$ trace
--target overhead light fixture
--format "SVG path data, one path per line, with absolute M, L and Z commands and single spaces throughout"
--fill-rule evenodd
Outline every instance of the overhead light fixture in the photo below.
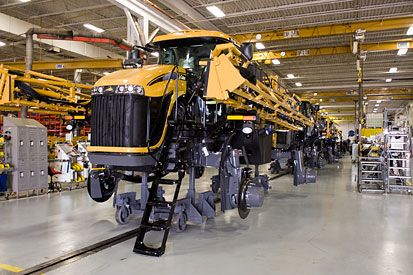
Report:
M 376 102 L 377 104 L 381 103 L 381 100 L 377 100 Z
M 90 24 L 86 23 L 87 24 L 83 24 L 84 27 L 96 32 L 100 33 L 104 32 L 104 30 L 100 28 Z
M 206 7 L 207 10 L 216 17 L 219 18 L 224 17 L 225 15 L 225 14 L 222 10 L 215 6 L 210 6 Z
M 317 96 L 317 93 L 315 91 L 314 96 Z
M 159 57 L 159 52 L 152 52 L 151 55 L 155 57 Z
M 406 35 L 413 35 L 413 26 L 412 26 L 410 27 L 409 28 L 407 32 Z
M 277 59 L 273 59 L 272 62 L 274 65 L 279 65 L 280 63 L 281 62 Z
M 380 104 L 375 104 L 375 107 L 378 107 L 379 105 Z
M 321 102 L 324 100 L 320 99 L 320 103 Z
M 257 34 L 256 37 L 257 40 L 260 40 L 262 38 L 261 34 Z
M 408 50 L 407 48 L 402 48 L 404 49 L 399 49 L 397 55 L 401 56 L 406 54 Z
M 263 49 L 265 49 L 265 46 L 261 43 L 259 42 L 255 44 L 256 48 L 260 50 Z
M 389 71 L 389 73 L 396 73 L 397 71 L 397 67 L 391 67 Z
M 103 72 L 104 75 L 109 75 L 111 73 L 107 72 Z
M 291 79 L 296 77 L 292 74 L 287 74 L 287 77 Z
M 294 84 L 298 87 L 301 87 L 302 85 L 302 83 L 298 82 L 297 82 Z
M 385 81 L 389 83 L 390 82 L 392 82 L 392 79 L 390 78 L 386 79 Z
M 285 50 L 284 52 L 283 50 L 280 54 L 281 56 L 285 56 L 286 54 Z
M 378 110 L 373 110 L 374 113 L 378 112 L 376 111 Z
M 0 47 L 3 46 L 4 46 L 6 45 L 7 44 L 1 41 L 0 42 Z
M 24 3 L 32 1 L 30 0 L 19 0 L 19 1 Z

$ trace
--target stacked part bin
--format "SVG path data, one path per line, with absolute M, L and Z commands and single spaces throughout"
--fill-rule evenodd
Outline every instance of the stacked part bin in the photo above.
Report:
M 48 172 L 47 149 L 47 128 L 38 122 L 32 119 L 22 118 L 4 117 L 4 133 L 7 133 L 11 136 L 9 150 L 10 161 L 14 169 L 8 182 L 10 192 L 15 192 L 18 197 L 19 192 L 33 190 L 48 189 Z

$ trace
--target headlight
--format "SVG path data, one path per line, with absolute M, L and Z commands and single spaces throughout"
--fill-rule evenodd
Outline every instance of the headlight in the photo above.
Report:
M 91 93 L 93 95 L 98 95 L 103 93 L 104 87 L 93 87 Z
M 145 95 L 144 89 L 142 86 L 138 85 L 134 85 L 130 84 L 132 85 L 124 85 L 118 86 L 117 90 L 116 88 L 116 93 L 129 94 Z
M 117 86 L 105 86 L 93 87 L 92 91 L 92 95 L 109 94 L 114 94 L 112 93 L 119 94 L 128 94 L 145 95 L 145 92 L 143 87 L 139 85 L 121 85 Z

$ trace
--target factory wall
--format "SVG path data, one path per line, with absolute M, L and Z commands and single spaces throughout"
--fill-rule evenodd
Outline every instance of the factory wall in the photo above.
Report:
M 355 133 L 356 131 L 355 123 L 353 122 L 351 123 L 339 123 L 338 126 L 339 129 L 342 130 L 343 135 L 343 139 L 346 140 L 348 138 L 348 134 L 350 130 L 353 130 Z M 352 140 L 353 140 L 354 136 L 353 138 L 349 138 Z

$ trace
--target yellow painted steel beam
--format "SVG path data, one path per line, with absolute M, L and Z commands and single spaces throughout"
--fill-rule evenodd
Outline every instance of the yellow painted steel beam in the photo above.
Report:
M 71 59 L 67 60 L 63 60 L 43 61 L 34 61 L 32 70 L 36 71 L 53 70 L 63 70 L 86 69 L 103 69 L 122 68 L 122 59 Z M 3 65 L 11 66 L 20 69 L 25 70 L 25 62 L 8 62 Z
M 260 62 L 264 62 L 266 64 L 270 64 L 272 59 L 289 58 L 301 57 L 310 56 L 333 55 L 340 54 L 347 54 L 352 53 L 351 45 L 347 46 L 341 46 L 333 47 L 317 48 L 296 50 L 280 51 L 274 51 L 258 52 L 253 54 L 253 59 Z M 398 50 L 398 42 L 407 42 L 405 41 L 396 41 L 392 42 L 388 42 L 368 44 L 361 44 L 361 50 L 369 52 L 385 51 L 392 50 Z M 413 43 L 409 42 L 409 48 L 413 48 Z M 303 52 L 307 50 L 309 52 Z
M 301 93 L 299 94 L 301 98 L 309 99 L 322 98 L 341 97 L 345 97 L 357 96 L 357 92 L 353 93 L 354 94 L 349 94 L 346 92 L 320 92 L 315 96 L 314 97 L 314 92 L 304 92 L 306 93 Z M 381 95 L 393 95 L 406 94 L 410 94 L 412 93 L 407 90 L 407 89 L 405 90 L 378 90 L 364 91 L 363 94 L 364 96 Z
M 413 94 L 405 94 L 407 95 L 387 96 L 370 96 L 369 95 L 368 100 L 391 100 L 395 99 L 402 100 L 413 100 Z M 353 102 L 358 100 L 358 98 L 357 96 L 353 96 L 351 97 L 335 98 L 327 99 L 323 99 L 323 102 Z M 310 99 L 311 102 L 315 103 L 319 103 L 321 101 L 318 99 Z
M 392 29 L 407 28 L 413 25 L 413 15 L 408 17 L 398 18 L 378 20 L 367 21 L 350 23 L 330 25 L 293 29 L 282 30 L 240 34 L 232 36 L 236 41 L 241 43 L 246 42 L 257 42 L 287 39 L 292 39 L 310 37 L 314 37 L 330 35 L 348 34 L 353 33 L 358 29 L 365 29 L 367 32 L 372 31 L 376 31 Z M 258 33 L 262 36 L 259 40 L 255 39 Z M 292 31 L 294 32 L 287 32 Z
M 68 113 L 69 112 L 61 111 L 56 111 L 44 109 L 38 109 L 28 108 L 28 112 L 35 113 L 46 114 L 63 115 L 67 115 Z M 4 105 L 0 105 L 0 111 L 16 111 L 20 112 L 21 111 L 21 107 L 9 106 Z

